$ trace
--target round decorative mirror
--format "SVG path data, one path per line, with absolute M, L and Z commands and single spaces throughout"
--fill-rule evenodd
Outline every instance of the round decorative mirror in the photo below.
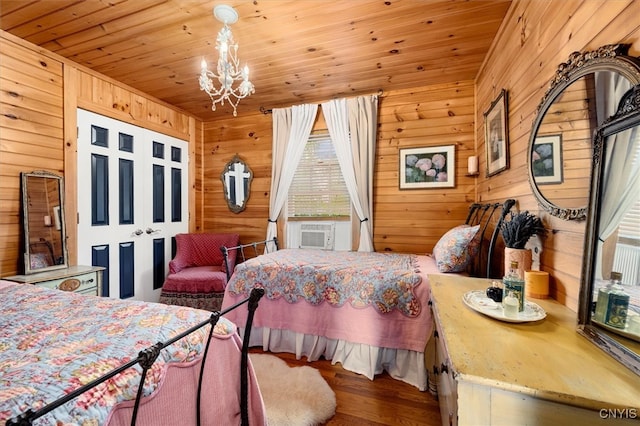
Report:
M 538 108 L 536 117 L 533 123 L 528 149 L 529 161 L 529 180 L 533 193 L 541 207 L 551 215 L 567 220 L 584 220 L 590 195 L 590 179 L 592 167 L 592 140 L 595 130 L 609 117 L 614 114 L 623 95 L 632 87 L 640 82 L 640 60 L 626 55 L 630 45 L 617 44 L 604 46 L 595 51 L 585 52 L 574 52 L 565 63 L 560 64 Z

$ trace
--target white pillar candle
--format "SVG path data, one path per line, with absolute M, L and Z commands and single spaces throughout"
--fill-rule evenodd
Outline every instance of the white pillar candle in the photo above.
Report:
M 476 156 L 470 156 L 468 159 L 468 173 L 470 174 L 474 174 L 478 173 L 478 157 Z

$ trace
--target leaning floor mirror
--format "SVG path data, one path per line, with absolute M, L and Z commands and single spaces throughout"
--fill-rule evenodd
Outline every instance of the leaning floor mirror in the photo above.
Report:
M 599 127 L 594 138 L 593 165 L 589 211 L 586 227 L 585 252 L 582 274 L 579 314 L 579 330 L 597 345 L 635 372 L 640 376 L 640 85 L 636 85 L 623 96 L 616 113 Z
M 64 190 L 62 177 L 46 171 L 35 171 L 30 173 L 21 173 L 24 243 L 24 273 L 28 274 L 66 268 L 68 264 L 63 196 Z

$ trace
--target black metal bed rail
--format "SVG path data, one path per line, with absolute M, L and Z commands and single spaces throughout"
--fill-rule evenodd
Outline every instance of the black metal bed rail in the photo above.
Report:
M 197 425 L 201 426 L 201 393 L 206 360 L 214 328 L 220 317 L 244 304 L 248 303 L 247 329 L 245 333 L 243 346 L 241 350 L 241 417 L 243 426 L 248 426 L 248 341 L 251 329 L 254 313 L 260 299 L 264 294 L 264 289 L 254 288 L 248 297 L 220 312 L 213 312 L 209 318 L 164 342 L 159 342 L 139 352 L 137 358 L 111 370 L 102 376 L 37 410 L 29 409 L 23 413 L 6 421 L 5 426 L 30 426 L 34 421 L 77 397 L 87 391 L 103 383 L 118 374 L 138 364 L 143 368 L 133 410 L 131 425 L 135 426 L 147 372 L 159 356 L 161 350 L 170 345 L 207 325 L 211 324 L 201 363 L 197 393 Z
M 258 247 L 262 245 L 264 246 L 265 250 L 268 250 L 270 242 L 272 244 L 276 251 L 279 249 L 277 237 L 272 237 L 274 238 L 261 241 L 238 245 L 233 247 L 228 247 L 224 246 L 220 247 L 224 258 L 226 274 L 227 274 L 227 282 L 230 279 L 233 272 L 229 267 L 229 263 L 228 258 L 229 252 L 234 250 L 238 252 L 241 256 L 242 262 L 246 261 L 246 256 L 244 250 L 246 248 L 253 248 L 253 252 L 256 257 L 259 255 L 258 251 Z M 236 254 L 236 264 L 239 263 L 237 259 L 238 254 Z

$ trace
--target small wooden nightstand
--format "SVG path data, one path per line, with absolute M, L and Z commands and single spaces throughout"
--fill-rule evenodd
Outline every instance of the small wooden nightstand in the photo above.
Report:
M 71 266 L 71 267 L 31 274 L 10 276 L 1 278 L 4 280 L 40 286 L 65 291 L 71 291 L 83 294 L 100 295 L 102 288 L 102 276 L 104 268 L 95 266 Z

